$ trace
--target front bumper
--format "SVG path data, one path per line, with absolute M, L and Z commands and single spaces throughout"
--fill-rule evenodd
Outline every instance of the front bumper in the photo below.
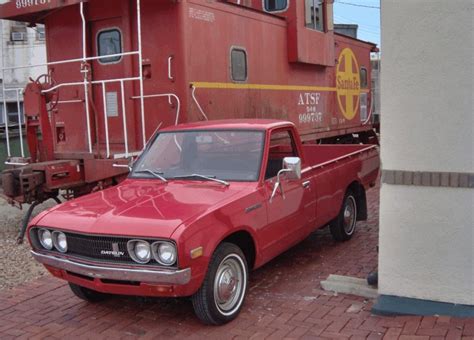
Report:
M 93 278 L 109 280 L 142 282 L 151 284 L 174 285 L 184 285 L 190 282 L 191 278 L 191 269 L 187 268 L 182 270 L 162 269 L 144 269 L 122 268 L 110 267 L 95 265 L 89 265 L 80 263 L 50 255 L 46 255 L 31 251 L 34 258 L 39 262 L 45 265 L 88 277 Z

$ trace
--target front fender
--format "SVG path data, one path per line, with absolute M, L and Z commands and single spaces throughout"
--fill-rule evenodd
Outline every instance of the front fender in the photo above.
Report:
M 192 280 L 199 283 L 196 290 L 199 288 L 207 272 L 210 260 L 214 252 L 220 243 L 230 236 L 240 231 L 244 231 L 250 235 L 254 243 L 255 253 L 255 262 L 259 262 L 259 241 L 257 235 L 257 230 L 265 226 L 267 218 L 265 209 L 261 209 L 247 213 L 243 207 L 251 206 L 255 204 L 255 196 L 250 195 L 218 209 L 204 216 L 189 224 L 183 224 L 173 233 L 172 238 L 177 241 L 180 268 L 186 268 L 188 267 L 192 269 Z M 191 253 L 202 247 L 202 254 L 196 258 L 192 258 Z

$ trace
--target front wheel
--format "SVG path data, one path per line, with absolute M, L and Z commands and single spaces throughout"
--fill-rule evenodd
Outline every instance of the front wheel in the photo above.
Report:
M 240 311 L 246 294 L 248 282 L 248 267 L 246 259 L 241 249 L 235 245 L 230 243 L 222 243 L 216 250 L 211 259 L 207 273 L 202 286 L 192 298 L 193 307 L 198 318 L 204 323 L 214 325 L 220 325 L 228 322 L 236 318 Z
M 333 237 L 336 241 L 346 241 L 350 239 L 353 235 L 355 230 L 357 219 L 357 201 L 353 193 L 349 191 L 345 195 L 341 209 L 338 216 L 330 223 L 330 230 Z

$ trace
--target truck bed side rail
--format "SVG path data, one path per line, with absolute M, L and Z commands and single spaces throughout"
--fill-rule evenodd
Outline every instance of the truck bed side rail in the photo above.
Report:
M 314 150 L 307 152 L 312 148 L 321 150 L 325 148 L 329 149 L 329 153 L 323 155 L 323 157 L 328 157 L 326 156 L 335 150 L 332 150 L 333 146 L 329 145 L 305 145 L 304 147 L 305 153 L 310 164 L 315 164 L 310 166 L 311 171 L 312 170 L 324 167 L 355 156 L 363 153 L 369 151 L 378 149 L 376 145 L 365 146 L 357 145 L 348 145 L 346 149 L 357 149 L 348 153 L 344 153 L 344 146 L 342 145 L 337 145 L 337 149 L 339 153 L 343 153 L 342 155 L 333 155 L 336 156 L 326 160 L 322 161 L 315 161 L 315 154 L 317 157 L 318 153 Z

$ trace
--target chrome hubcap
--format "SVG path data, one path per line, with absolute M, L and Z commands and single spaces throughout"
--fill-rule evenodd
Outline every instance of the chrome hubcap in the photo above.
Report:
M 235 256 L 231 254 L 222 261 L 216 273 L 214 284 L 214 295 L 217 306 L 222 312 L 229 312 L 239 305 L 242 300 L 243 290 L 245 284 L 244 269 L 239 260 Z
M 345 203 L 343 218 L 344 216 L 344 229 L 346 233 L 346 234 L 351 235 L 353 232 L 355 228 L 357 216 L 357 212 L 355 200 L 353 196 L 349 196 L 346 200 L 346 205 Z

